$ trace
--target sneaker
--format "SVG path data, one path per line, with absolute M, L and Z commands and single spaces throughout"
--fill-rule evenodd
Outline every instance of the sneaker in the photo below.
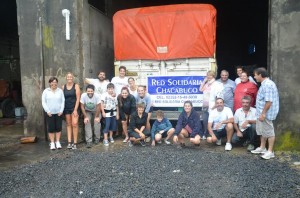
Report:
M 146 144 L 144 140 L 140 140 L 140 144 L 144 147 L 146 146 Z
M 128 146 L 131 147 L 133 146 L 133 144 L 129 139 L 128 144 Z
M 162 142 L 161 140 L 156 143 L 160 144 L 162 143 Z
M 109 137 L 109 142 L 114 143 L 114 139 L 111 137 L 110 139 Z
M 56 149 L 55 144 L 56 143 L 51 142 L 50 144 L 50 148 L 51 150 L 55 150 Z
M 201 139 L 204 140 L 206 140 L 207 139 L 205 135 L 203 135 Z
M 99 139 L 97 139 L 93 142 L 97 145 L 99 144 Z
M 232 150 L 232 146 L 230 142 L 229 144 L 228 141 L 225 146 L 225 151 L 231 151 Z
M 107 140 L 103 140 L 104 147 L 105 146 L 109 146 L 109 141 Z
M 172 143 L 168 140 L 164 140 L 165 144 L 170 145 Z
M 263 148 L 260 147 L 255 148 L 257 149 L 251 151 L 251 153 L 256 154 L 263 154 L 267 152 L 266 148 L 261 149 Z
M 72 145 L 72 150 L 73 150 L 77 149 L 77 145 L 75 144 Z
M 254 150 L 254 146 L 255 145 L 249 144 L 247 148 L 248 151 L 250 151 Z
M 261 156 L 262 158 L 267 160 L 275 157 L 274 152 L 266 151 L 268 152 L 266 152 Z
M 129 138 L 127 136 L 123 141 L 123 143 L 127 143 L 129 140 Z
M 67 146 L 67 149 L 72 149 L 72 144 L 70 142 Z
M 147 143 L 151 141 L 151 137 L 147 137 L 145 140 L 146 143 L 147 141 Z
M 221 146 L 222 142 L 221 141 L 223 140 L 219 139 L 218 139 L 216 143 L 216 145 Z
M 59 141 L 58 140 L 55 144 L 57 149 L 61 149 L 62 147 Z
M 87 142 L 86 146 L 87 148 L 91 148 L 92 146 L 92 142 Z

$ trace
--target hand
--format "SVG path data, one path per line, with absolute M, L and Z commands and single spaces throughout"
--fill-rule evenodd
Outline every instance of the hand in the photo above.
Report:
M 259 121 L 263 122 L 265 119 L 266 115 L 265 114 L 261 114 L 259 117 Z
M 59 111 L 58 116 L 61 116 L 62 114 L 62 112 L 60 112 Z
M 204 83 L 208 82 L 208 80 L 206 76 L 203 81 Z
M 173 138 L 173 142 L 177 144 L 178 142 L 178 136 L 176 134 Z
M 95 117 L 94 121 L 98 123 L 100 123 L 100 117 Z
M 237 131 L 237 136 L 239 137 L 243 137 L 243 133 L 242 135 L 241 131 Z
M 74 110 L 72 114 L 74 115 L 72 116 L 78 117 L 78 113 L 77 110 Z
M 248 124 L 250 123 L 246 120 L 246 122 L 245 120 L 241 126 L 242 129 L 246 129 Z
M 85 124 L 89 123 L 89 118 L 85 117 L 87 118 L 84 118 L 84 122 Z
M 151 146 L 155 146 L 155 140 L 153 140 Z
M 106 112 L 102 113 L 102 117 L 105 118 L 106 118 L 106 113 L 104 113 Z
M 51 112 L 48 112 L 47 114 L 50 118 L 52 116 Z
M 164 130 L 162 130 L 158 132 L 160 133 L 158 134 L 163 134 L 164 132 Z
M 214 128 L 216 129 L 220 129 L 222 126 L 222 122 L 219 122 L 215 124 Z

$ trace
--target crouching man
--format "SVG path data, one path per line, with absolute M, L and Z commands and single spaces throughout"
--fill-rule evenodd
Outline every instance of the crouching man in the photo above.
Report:
M 251 106 L 251 97 L 249 96 L 243 96 L 242 101 L 242 108 L 237 109 L 234 116 L 234 128 L 236 132 L 235 134 L 234 132 L 232 139 L 232 143 L 237 143 L 241 141 L 245 141 L 244 142 L 245 147 L 248 144 L 247 150 L 250 151 L 254 150 L 254 146 L 256 138 L 257 138 L 256 131 L 256 109 L 252 107 Z
M 225 146 L 225 151 L 230 151 L 232 148 L 231 141 L 233 133 L 233 120 L 234 122 L 233 114 L 230 108 L 226 107 L 224 107 L 224 102 L 223 98 L 217 98 L 216 100 L 215 109 L 213 109 L 209 115 L 208 126 L 208 131 L 211 137 L 207 137 L 207 142 L 211 143 L 215 142 L 216 144 L 220 146 L 221 144 L 221 138 L 223 137 L 227 137 L 227 142 Z

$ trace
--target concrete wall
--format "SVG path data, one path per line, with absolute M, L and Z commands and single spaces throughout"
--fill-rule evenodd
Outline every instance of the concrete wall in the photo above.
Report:
M 276 146 L 278 150 L 300 150 L 300 98 L 299 94 L 300 80 L 300 72 L 299 68 L 300 58 L 300 41 L 299 37 L 300 33 L 300 0 L 270 0 L 270 32 L 269 36 L 270 46 L 269 50 L 270 54 L 269 63 L 268 67 L 271 73 L 271 77 L 277 84 L 280 94 L 280 112 L 276 121 L 276 129 L 277 139 Z

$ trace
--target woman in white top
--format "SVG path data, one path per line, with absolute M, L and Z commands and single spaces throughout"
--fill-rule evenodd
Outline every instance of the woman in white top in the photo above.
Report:
M 135 83 L 135 79 L 133 77 L 129 77 L 131 78 L 128 78 L 129 90 L 130 94 L 134 96 L 136 99 L 138 94 L 137 91 L 137 85 Z
M 42 105 L 44 110 L 47 114 L 46 121 L 47 119 L 47 125 L 49 137 L 51 142 L 50 144 L 50 148 L 51 150 L 60 149 L 62 148 L 60 143 L 60 139 L 62 127 L 62 120 L 65 103 L 64 93 L 63 93 L 62 89 L 58 88 L 57 83 L 58 85 L 58 79 L 55 77 L 50 77 L 49 82 L 50 88 L 46 88 L 43 92 L 42 97 Z M 56 137 L 56 141 L 55 143 L 55 139 Z

